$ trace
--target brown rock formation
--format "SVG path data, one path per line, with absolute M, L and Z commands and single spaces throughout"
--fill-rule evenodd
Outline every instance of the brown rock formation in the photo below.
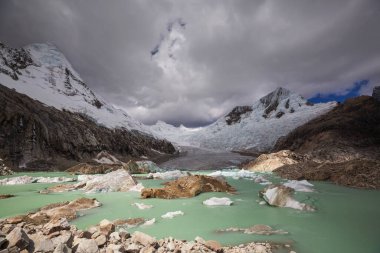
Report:
M 380 161 L 361 159 L 355 159 L 353 160 L 336 163 L 318 163 L 310 161 L 297 164 L 286 165 L 275 170 L 274 172 L 284 178 L 291 179 L 300 180 L 304 179 L 309 180 L 321 181 L 328 180 L 340 185 L 357 188 L 374 189 L 380 189 Z
M 260 172 L 270 172 L 282 166 L 290 164 L 294 164 L 304 160 L 307 158 L 303 155 L 297 154 L 291 151 L 287 150 L 283 150 L 275 153 L 265 154 L 260 155 L 258 158 L 242 165 L 242 168 L 248 170 Z
M 30 213 L 26 215 L 22 215 L 11 218 L 10 223 L 15 223 L 24 222 L 37 225 L 49 223 L 52 220 L 58 220 L 64 218 L 68 220 L 72 220 L 76 218 L 78 211 L 93 208 L 100 206 L 100 203 L 95 199 L 82 198 L 69 202 L 63 202 L 51 204 L 41 208 L 36 213 Z
M 302 154 L 309 154 L 315 161 L 324 162 L 328 161 L 333 162 L 341 162 L 359 158 L 366 158 L 380 160 L 380 102 L 372 97 L 366 96 L 362 96 L 356 98 L 350 99 L 336 107 L 327 113 L 316 118 L 297 128 L 285 137 L 278 140 L 274 149 L 276 151 L 287 149 Z
M 223 192 L 234 193 L 236 190 L 226 182 L 222 180 L 213 177 L 200 175 L 196 175 L 192 176 L 188 176 L 182 177 L 176 180 L 165 183 L 165 188 L 146 188 L 142 190 L 141 195 L 142 198 L 161 198 L 165 199 L 182 198 L 188 198 L 196 196 L 203 192 Z

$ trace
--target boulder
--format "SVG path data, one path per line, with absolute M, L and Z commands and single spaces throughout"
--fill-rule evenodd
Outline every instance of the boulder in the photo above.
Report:
M 59 243 L 55 249 L 53 253 L 71 253 L 72 251 L 66 244 L 60 243 Z
M 44 234 L 48 235 L 54 232 L 64 230 L 68 230 L 70 229 L 70 225 L 67 220 L 66 218 L 56 218 L 58 219 L 53 219 L 48 222 L 48 223 L 44 225 L 43 230 L 44 228 Z
M 157 243 L 156 239 L 153 237 L 144 233 L 137 231 L 133 233 L 131 239 L 133 243 L 138 243 L 144 246 L 148 246 Z
M 103 235 L 98 236 L 95 240 L 98 246 L 98 247 L 102 247 L 106 244 L 107 240 L 106 236 L 102 234 Z
M 205 244 L 208 248 L 212 250 L 212 251 L 219 252 L 222 250 L 222 246 L 221 245 L 218 241 L 213 240 L 209 240 L 205 242 Z
M 188 198 L 196 196 L 203 192 L 223 192 L 234 193 L 236 190 L 226 182 L 213 177 L 201 175 L 196 175 L 192 176 L 188 176 L 180 178 L 174 181 L 166 182 L 164 188 L 146 188 L 142 190 L 141 195 L 142 198 L 161 198 L 165 199 L 182 198 Z
M 251 171 L 262 172 L 270 172 L 282 166 L 290 164 L 295 164 L 306 159 L 303 155 L 297 154 L 291 151 L 287 150 L 282 150 L 276 153 L 263 154 L 254 160 L 243 165 L 243 169 L 246 169 Z
M 78 253 L 98 253 L 99 251 L 98 246 L 95 240 L 93 239 L 82 239 L 79 243 L 77 248 L 76 251 Z
M 43 252 L 41 253 L 48 252 L 53 252 L 55 248 L 54 245 L 53 241 L 50 239 L 42 238 L 44 239 L 39 240 L 34 243 L 34 251 L 37 252 Z
M 295 190 L 291 188 L 283 185 L 269 185 L 258 194 L 271 206 L 283 207 L 287 207 L 296 209 L 300 210 L 313 211 L 315 209 L 310 206 L 303 203 L 301 203 L 292 198 L 294 191 Z
M 99 232 L 104 235 L 108 236 L 112 233 L 115 232 L 115 225 L 113 223 L 106 219 L 102 220 L 99 224 Z
M 25 249 L 29 246 L 30 242 L 30 239 L 23 229 L 19 227 L 15 227 L 6 237 L 9 243 L 8 246 L 8 248 L 15 246 L 21 250 Z

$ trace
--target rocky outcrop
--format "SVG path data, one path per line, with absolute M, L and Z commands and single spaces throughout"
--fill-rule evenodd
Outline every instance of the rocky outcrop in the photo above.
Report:
M 233 193 L 236 191 L 233 187 L 223 180 L 216 178 L 208 176 L 198 175 L 188 176 L 182 177 L 176 180 L 165 183 L 165 188 L 146 188 L 142 190 L 141 195 L 142 198 L 161 198 L 165 199 L 182 198 L 188 198 L 196 196 L 203 192 L 222 192 Z
M 372 97 L 373 97 L 378 101 L 380 102 L 380 86 L 376 86 L 376 88 L 375 86 L 373 90 Z
M 76 219 L 78 211 L 85 210 L 97 207 L 101 205 L 96 199 L 82 198 L 69 202 L 62 202 L 48 205 L 39 209 L 37 212 L 33 212 L 26 215 L 22 215 L 11 218 L 6 219 L 7 223 L 16 224 L 22 222 L 30 224 L 39 225 L 45 225 L 49 228 L 51 227 L 51 223 L 57 223 L 62 224 L 61 219 L 71 220 Z
M 292 197 L 294 193 L 294 189 L 283 185 L 269 185 L 261 191 L 259 192 L 259 196 L 263 198 L 267 203 L 268 204 L 272 206 L 282 207 L 286 207 L 300 210 L 313 211 L 314 211 L 314 208 L 306 204 L 302 203 L 299 202 Z
M 88 163 L 80 163 L 78 164 L 73 166 L 66 170 L 66 172 L 73 174 L 102 174 L 109 173 L 109 172 L 123 168 L 123 166 L 121 165 L 108 164 Z
M 367 189 L 380 189 L 380 161 L 363 159 L 352 159 L 354 160 L 336 163 L 317 163 L 312 161 L 289 165 L 284 166 L 274 171 L 277 174 L 284 178 L 291 179 L 300 180 L 304 179 L 318 181 L 324 181 L 328 180 L 340 185 L 351 187 Z
M 281 167 L 277 168 L 274 172 L 287 179 L 328 180 L 342 185 L 359 188 L 379 189 L 380 167 L 380 102 L 373 97 L 365 96 L 361 96 L 346 101 L 327 113 L 315 119 L 296 129 L 286 136 L 280 139 L 275 146 L 275 150 L 289 149 L 306 158 L 295 163 L 285 164 Z
M 259 172 L 270 172 L 282 166 L 290 164 L 294 164 L 307 159 L 304 155 L 297 154 L 291 151 L 287 150 L 283 150 L 275 153 L 263 154 L 254 160 L 247 163 L 241 165 L 242 168 L 247 170 Z
M 316 118 L 297 128 L 277 142 L 274 151 L 278 151 L 287 149 L 300 154 L 308 154 L 315 162 L 342 162 L 359 158 L 364 158 L 380 160 L 380 102 L 369 96 L 360 96 L 360 97 L 349 99 L 344 102 L 325 114 Z
M 236 106 L 231 112 L 225 116 L 225 120 L 228 126 L 229 125 L 239 123 L 242 117 L 242 116 L 247 115 L 253 111 L 252 106 Z
M 101 151 L 106 150 L 121 157 L 136 157 L 145 156 L 153 158 L 158 156 L 162 153 L 167 154 L 175 153 L 175 149 L 172 144 L 164 140 L 157 140 L 152 136 L 133 130 L 129 131 L 123 128 L 111 129 L 98 125 L 87 116 L 66 111 L 61 111 L 52 107 L 48 107 L 41 103 L 6 87 L 0 85 L 0 155 L 13 167 L 25 166 L 25 169 L 42 170 L 66 169 L 75 163 L 91 159 Z M 154 152 L 152 149 L 160 152 Z

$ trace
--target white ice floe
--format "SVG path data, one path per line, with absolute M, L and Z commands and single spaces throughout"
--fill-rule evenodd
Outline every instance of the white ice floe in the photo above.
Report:
M 143 184 L 142 183 L 138 183 L 138 184 L 130 188 L 129 191 L 134 192 L 141 192 L 144 188 Z
M 161 218 L 167 219 L 171 219 L 175 217 L 180 215 L 184 215 L 185 214 L 181 211 L 175 211 L 171 212 L 168 212 L 160 217 L 163 217 Z
M 285 186 L 279 185 L 281 186 L 269 186 L 262 194 L 263 199 L 270 205 L 273 206 L 283 207 L 287 207 L 300 210 L 313 211 L 314 211 L 314 208 L 304 203 L 302 203 L 296 200 L 292 197 L 292 193 L 286 189 L 286 186 Z
M 69 182 L 73 182 L 77 180 L 75 178 L 61 177 L 36 177 L 37 183 L 58 183 Z
M 140 210 L 149 209 L 153 207 L 153 205 L 147 205 L 143 203 L 134 203 L 131 205 L 133 205 L 139 208 Z
M 153 225 L 156 221 L 156 219 L 154 218 L 149 220 L 148 220 L 143 224 L 140 226 L 149 226 Z
M 208 174 L 208 176 L 217 177 L 223 176 L 224 177 L 230 177 L 234 179 L 248 179 L 252 180 L 257 183 L 259 183 L 263 185 L 268 184 L 272 184 L 268 180 L 261 175 L 257 173 L 242 169 L 242 170 L 221 170 L 213 172 Z
M 233 204 L 233 200 L 232 202 L 230 198 L 224 197 L 220 198 L 214 197 L 211 198 L 204 201 L 203 202 L 204 205 L 211 206 L 228 206 Z
M 174 170 L 172 171 L 160 172 L 152 173 L 151 173 L 148 175 L 156 179 L 170 180 L 177 179 L 184 176 L 188 176 L 188 172 L 186 172 L 178 170 Z
M 0 180 L 0 185 L 18 185 L 22 184 L 39 183 L 56 183 L 71 182 L 75 181 L 75 178 L 61 177 L 36 177 L 26 176 L 27 175 L 23 176 L 7 178 Z
M 295 191 L 306 192 L 312 192 L 315 190 L 312 188 L 314 185 L 310 183 L 306 180 L 300 180 L 302 181 L 294 180 L 290 180 L 283 184 L 283 185 L 294 189 Z

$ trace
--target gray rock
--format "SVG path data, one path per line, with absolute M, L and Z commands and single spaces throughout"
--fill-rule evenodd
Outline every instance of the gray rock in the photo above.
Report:
M 101 247 L 107 242 L 107 239 L 105 235 L 102 235 L 98 236 L 95 240 L 98 246 Z
M 44 239 L 36 243 L 35 244 L 35 252 L 53 252 L 55 248 L 52 240 L 50 239 Z
M 76 251 L 78 253 L 98 253 L 99 251 L 98 246 L 95 240 L 91 239 L 82 239 L 80 242 Z
M 57 231 L 65 230 L 69 230 L 70 229 L 70 225 L 67 220 L 66 218 L 62 218 L 58 219 L 54 219 L 52 220 L 48 223 L 44 225 L 44 234 L 48 235 Z
M 132 234 L 132 242 L 137 243 L 139 243 L 145 246 L 151 245 L 155 243 L 156 243 L 156 239 L 153 237 L 144 233 L 137 231 Z
M 0 237 L 0 250 L 3 249 L 7 248 L 9 242 L 8 241 L 8 240 L 3 237 Z
M 18 227 L 15 227 L 6 237 L 6 238 L 9 242 L 8 248 L 9 247 L 15 246 L 22 250 L 23 249 L 27 248 L 29 246 L 30 240 L 26 233 L 25 234 L 24 230 Z
M 72 251 L 66 244 L 60 243 L 59 243 L 55 249 L 53 253 L 71 253 Z

